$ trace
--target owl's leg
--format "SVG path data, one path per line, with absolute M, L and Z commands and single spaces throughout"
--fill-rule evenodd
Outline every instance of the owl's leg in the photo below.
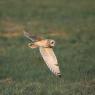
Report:
M 33 43 L 29 43 L 28 46 L 33 49 L 39 47 Z

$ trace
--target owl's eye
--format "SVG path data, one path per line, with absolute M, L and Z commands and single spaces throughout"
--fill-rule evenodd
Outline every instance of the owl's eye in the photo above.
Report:
M 54 46 L 55 45 L 55 41 L 53 40 L 51 40 L 50 43 L 51 46 Z
M 51 41 L 51 44 L 54 44 L 54 41 Z

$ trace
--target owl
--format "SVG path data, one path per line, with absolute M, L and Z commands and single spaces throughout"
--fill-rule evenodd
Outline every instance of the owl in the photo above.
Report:
M 43 58 L 46 64 L 52 73 L 56 76 L 57 76 L 61 77 L 60 69 L 59 68 L 57 59 L 54 53 L 53 48 L 55 45 L 55 41 L 51 39 L 45 39 L 41 37 L 35 36 L 27 32 L 24 32 L 24 36 L 31 40 L 31 43 L 28 43 L 28 46 L 33 49 L 34 48 L 39 48 L 39 52 L 40 50 L 41 55 Z

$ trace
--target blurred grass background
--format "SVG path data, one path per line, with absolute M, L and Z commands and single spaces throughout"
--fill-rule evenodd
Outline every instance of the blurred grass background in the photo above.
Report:
M 95 95 L 95 0 L 6 0 L 0 0 L 0 95 Z M 62 78 L 60 79 L 54 76 L 48 69 L 40 55 L 38 49 L 33 50 L 27 47 L 27 43 L 29 42 L 23 35 L 23 30 L 26 29 L 32 33 L 35 34 L 40 35 L 47 38 L 51 38 L 55 40 L 56 40 L 56 46 L 54 49 L 56 55 L 58 59 L 62 75 Z

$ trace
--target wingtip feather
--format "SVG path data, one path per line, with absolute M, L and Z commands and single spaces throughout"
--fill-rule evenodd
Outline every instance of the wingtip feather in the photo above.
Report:
M 59 75 L 57 76 L 60 78 L 63 76 Z

